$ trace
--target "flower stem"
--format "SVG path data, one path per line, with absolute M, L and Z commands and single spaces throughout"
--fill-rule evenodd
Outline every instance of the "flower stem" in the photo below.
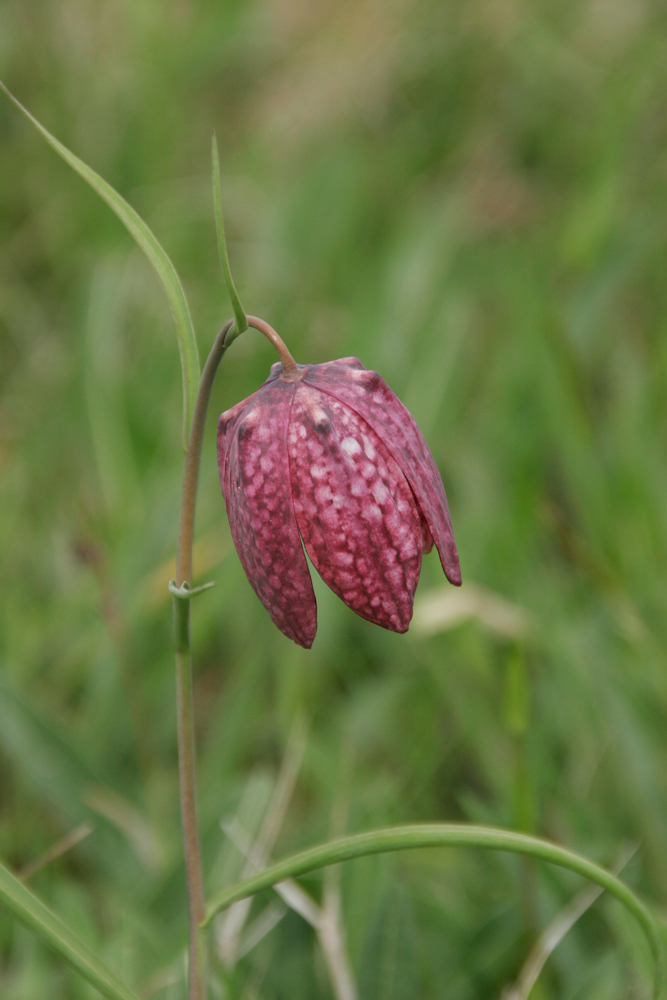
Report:
M 189 938 L 188 1000 L 205 1000 L 206 986 L 206 939 L 199 926 L 205 914 L 205 906 L 196 804 L 196 785 L 191 646 L 190 641 L 190 600 L 173 596 L 174 638 L 176 666 L 177 719 L 180 799 L 188 898 Z M 235 321 L 230 320 L 220 331 L 210 352 L 199 383 L 185 456 L 181 507 L 176 558 L 176 585 L 181 587 L 192 583 L 192 558 L 197 487 L 203 436 L 209 399 L 215 374 L 226 349 L 225 338 Z
M 189 439 L 185 454 L 181 507 L 176 558 L 176 584 L 191 583 L 192 571 L 192 558 L 197 487 L 202 443 L 209 400 L 213 382 L 220 362 L 227 348 L 226 338 L 235 321 L 231 318 L 219 332 L 209 354 L 201 376 L 195 402 Z
M 188 897 L 189 935 L 188 1000 L 204 1000 L 206 986 L 204 941 L 196 926 L 205 907 L 196 805 L 194 726 L 192 704 L 192 666 L 190 650 L 176 650 L 177 725 L 178 731 L 179 777 L 181 812 Z M 182 605 L 183 627 L 189 632 L 189 602 L 174 598 L 174 602 Z
M 180 801 L 188 897 L 189 929 L 189 965 L 188 1000 L 205 1000 L 206 986 L 206 936 L 204 931 L 205 905 L 196 801 L 196 784 L 191 645 L 190 640 L 190 600 L 183 592 L 184 585 L 189 588 L 192 582 L 192 562 L 197 488 L 206 416 L 213 382 L 220 362 L 227 348 L 239 331 L 232 318 L 222 327 L 211 349 L 202 373 L 195 401 L 189 438 L 185 454 L 181 506 L 176 557 L 176 572 L 175 589 L 182 588 L 179 595 L 170 587 L 173 597 L 174 642 L 175 647 Z M 248 324 L 263 333 L 276 348 L 285 371 L 288 375 L 298 373 L 298 367 L 282 340 L 269 324 L 259 318 L 247 316 Z
M 260 318 L 248 315 L 247 318 L 248 325 L 255 328 L 266 336 L 276 349 L 284 370 L 289 375 L 298 373 L 298 366 L 284 343 L 278 334 L 270 325 Z

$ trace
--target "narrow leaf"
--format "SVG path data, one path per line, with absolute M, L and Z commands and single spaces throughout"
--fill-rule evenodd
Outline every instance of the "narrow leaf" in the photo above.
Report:
M 138 1000 L 137 996 L 116 977 L 86 944 L 82 941 L 5 867 L 0 863 L 0 899 L 20 922 L 32 931 L 36 936 L 76 970 L 108 1000 Z
M 157 274 L 165 290 L 176 327 L 180 353 L 183 379 L 184 409 L 183 438 L 186 446 L 200 374 L 200 366 L 196 341 L 191 318 L 184 291 L 177 273 L 169 257 L 150 229 L 133 208 L 101 177 L 71 152 L 42 126 L 11 93 L 0 80 L 0 86 L 14 103 L 33 124 L 57 153 L 107 202 L 144 252 Z
M 424 824 L 414 826 L 398 827 L 353 835 L 314 847 L 270 866 L 263 871 L 244 879 L 215 896 L 208 904 L 202 926 L 207 926 L 216 914 L 238 900 L 247 898 L 280 882 L 353 858 L 401 850 L 431 847 L 474 847 L 523 854 L 573 871 L 604 888 L 630 911 L 640 924 L 648 940 L 655 962 L 654 1000 L 663 1000 L 667 993 L 662 937 L 652 914 L 637 896 L 619 879 L 586 858 L 549 841 L 508 830 L 464 824 Z
M 246 314 L 241 303 L 232 277 L 226 245 L 222 207 L 219 160 L 216 134 L 213 130 L 211 145 L 214 213 L 220 262 L 235 317 L 235 327 L 227 337 L 228 343 L 249 328 Z

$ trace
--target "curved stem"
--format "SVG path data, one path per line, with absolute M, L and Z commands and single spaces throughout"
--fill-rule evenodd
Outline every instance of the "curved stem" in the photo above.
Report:
M 190 601 L 174 595 L 173 604 L 176 669 L 177 713 L 180 800 L 188 897 L 189 929 L 188 1000 L 204 1000 L 206 976 L 205 936 L 199 927 L 205 913 L 205 906 L 196 804 L 196 788 L 191 649 L 190 642 Z M 234 322 L 230 319 L 220 331 L 210 352 L 199 383 L 185 458 L 176 561 L 176 582 L 178 586 L 191 583 L 195 509 L 202 442 L 209 399 L 215 374 L 226 349 L 225 339 Z
M 184 582 L 191 583 L 192 571 L 192 557 L 197 486 L 201 455 L 201 448 L 208 405 L 213 382 L 218 367 L 227 347 L 225 339 L 235 321 L 231 318 L 220 330 L 212 347 L 202 373 L 195 401 L 188 445 L 186 449 L 176 559 L 176 585 L 181 586 Z
M 191 646 L 190 641 L 190 600 L 174 592 L 173 601 L 174 635 L 176 667 L 177 713 L 180 800 L 188 897 L 189 927 L 189 953 L 188 1000 L 204 1000 L 206 988 L 206 937 L 204 933 L 205 905 L 196 804 L 196 785 Z M 176 559 L 176 589 L 190 586 L 192 579 L 192 561 L 197 488 L 206 416 L 213 382 L 220 362 L 233 337 L 240 332 L 231 319 L 222 327 L 210 351 L 199 382 L 185 457 Z M 281 339 L 268 323 L 256 317 L 247 317 L 248 323 L 264 334 L 275 347 L 287 374 L 298 373 L 298 367 Z
M 401 827 L 359 834 L 317 846 L 278 863 L 218 894 L 208 905 L 202 927 L 206 926 L 218 912 L 231 904 L 287 879 L 346 860 L 367 855 L 414 848 L 443 846 L 456 847 L 477 847 L 523 854 L 569 869 L 601 886 L 622 903 L 636 918 L 647 936 L 656 965 L 654 997 L 658 1000 L 665 996 L 665 978 L 662 940 L 651 913 L 626 885 L 613 875 L 589 860 L 548 841 L 506 830 L 460 824 L 436 824 Z
M 278 334 L 270 325 L 260 318 L 248 315 L 247 318 L 248 325 L 255 328 L 266 336 L 276 349 L 281 361 L 284 371 L 289 375 L 298 373 L 298 366 L 284 343 Z

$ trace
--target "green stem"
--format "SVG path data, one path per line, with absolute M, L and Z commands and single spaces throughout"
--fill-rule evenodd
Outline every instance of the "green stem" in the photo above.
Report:
M 196 804 L 195 753 L 192 689 L 192 662 L 190 650 L 176 650 L 177 719 L 180 799 L 188 898 L 189 934 L 188 1000 L 205 1000 L 205 957 L 202 938 L 197 927 L 205 908 Z M 180 627 L 189 632 L 189 602 L 175 600 L 182 608 Z
M 260 331 L 272 344 L 276 349 L 285 372 L 291 375 L 298 374 L 298 367 L 287 347 L 275 330 L 266 322 L 260 318 L 248 315 L 247 318 L 248 325 Z
M 622 903 L 636 918 L 647 936 L 656 965 L 654 999 L 659 1000 L 665 996 L 665 978 L 662 940 L 651 913 L 626 885 L 613 875 L 587 859 L 548 841 L 506 830 L 460 824 L 409 826 L 358 834 L 312 848 L 276 864 L 218 894 L 208 905 L 202 927 L 206 927 L 216 914 L 233 903 L 281 882 L 339 862 L 367 855 L 414 848 L 435 847 L 477 847 L 523 854 L 569 869 L 601 886 Z
M 180 799 L 188 898 L 189 926 L 189 975 L 188 1000 L 204 1000 L 206 989 L 206 971 L 205 936 L 199 928 L 205 913 L 205 906 L 196 803 L 195 751 L 190 633 L 190 600 L 173 595 L 174 637 L 176 664 L 177 718 Z M 214 377 L 226 347 L 225 338 L 234 323 L 231 319 L 220 331 L 211 350 L 199 383 L 185 458 L 180 518 L 176 558 L 176 584 L 181 587 L 192 582 L 192 558 L 197 487 L 202 445 L 207 409 Z
M 217 369 L 228 346 L 226 338 L 235 320 L 228 320 L 219 332 L 209 354 L 198 386 L 188 444 L 185 456 L 180 517 L 176 559 L 176 584 L 191 583 L 192 571 L 192 558 L 197 487 L 201 455 L 201 449 L 210 394 Z
M 188 595 L 192 580 L 192 564 L 197 488 L 206 416 L 213 382 L 222 357 L 238 331 L 234 320 L 229 320 L 221 329 L 210 351 L 199 382 L 185 457 L 176 560 L 176 580 L 169 585 L 173 598 L 174 642 L 176 662 L 177 720 L 181 814 L 188 895 L 189 930 L 189 1000 L 204 1000 L 206 987 L 206 937 L 202 929 L 205 916 L 205 905 L 196 802 L 196 778 L 190 630 L 190 597 L 203 588 L 196 588 Z M 256 317 L 247 317 L 247 323 L 262 332 L 276 348 L 286 373 L 298 373 L 298 367 L 278 334 L 264 321 Z

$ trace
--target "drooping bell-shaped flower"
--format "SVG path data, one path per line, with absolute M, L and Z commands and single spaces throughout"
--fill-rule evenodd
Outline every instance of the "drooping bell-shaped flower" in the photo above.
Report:
M 436 545 L 446 577 L 455 585 L 461 584 L 460 567 L 446 497 L 440 474 L 415 420 L 378 374 L 365 368 L 355 357 L 285 370 L 280 362 L 272 366 L 269 378 L 258 391 L 221 415 L 218 427 L 218 457 L 220 476 L 234 543 L 250 583 L 281 632 L 308 649 L 314 640 L 317 624 L 316 601 L 303 548 L 328 586 L 359 616 L 393 631 L 405 633 L 411 620 L 422 555 Z

